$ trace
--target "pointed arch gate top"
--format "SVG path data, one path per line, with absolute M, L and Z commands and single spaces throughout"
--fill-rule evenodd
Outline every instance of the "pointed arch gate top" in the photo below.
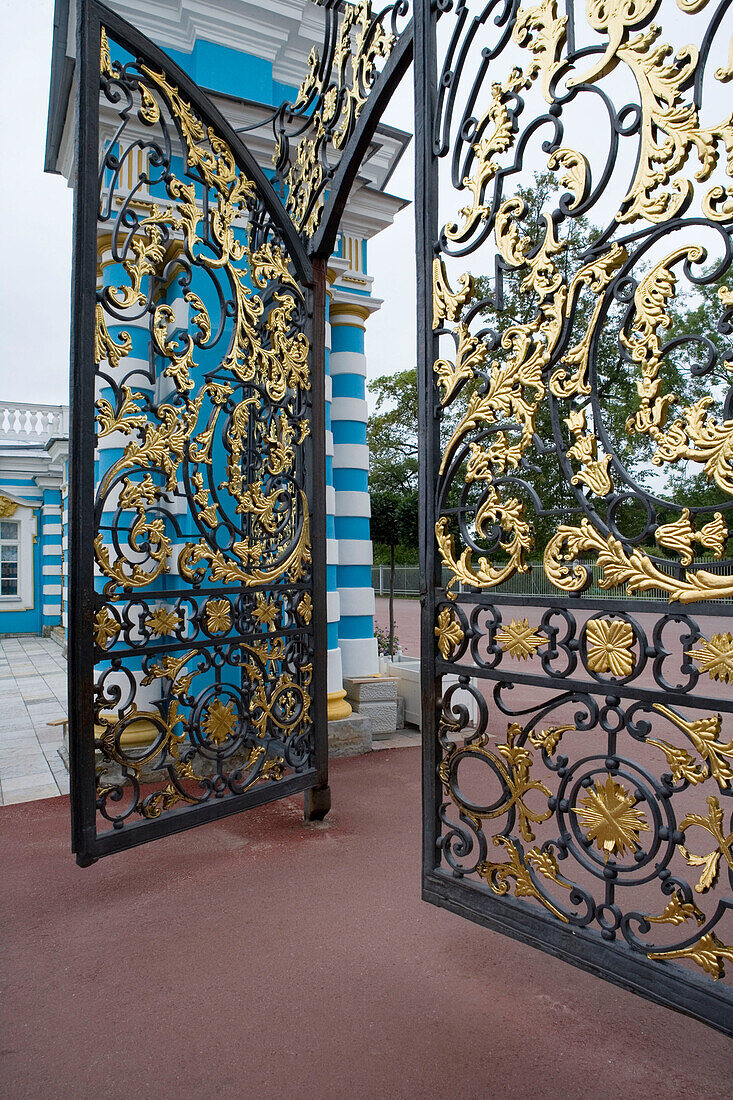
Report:
M 730 396 L 733 119 L 728 100 L 730 4 L 694 0 L 588 1 L 584 16 L 573 0 L 419 1 L 412 24 L 405 0 L 373 13 L 369 1 L 323 0 L 325 34 L 295 100 L 273 111 L 274 171 L 266 174 L 209 99 L 172 60 L 97 0 L 82 0 L 77 35 L 75 241 L 72 353 L 70 704 L 73 845 L 79 863 L 266 801 L 304 790 L 309 817 L 327 813 L 324 383 L 326 268 L 350 188 L 389 97 L 415 55 L 416 198 L 421 479 L 424 896 L 733 1034 L 733 1001 L 724 971 L 733 961 L 732 767 L 731 561 L 728 556 L 733 402 Z M 698 331 L 675 331 L 674 302 L 683 286 L 707 299 Z M 674 493 L 661 475 L 681 462 L 704 476 Z M 542 200 L 532 216 L 531 159 L 543 166 Z M 619 437 L 612 402 L 622 403 L 628 439 Z M 517 586 L 539 576 L 532 598 Z

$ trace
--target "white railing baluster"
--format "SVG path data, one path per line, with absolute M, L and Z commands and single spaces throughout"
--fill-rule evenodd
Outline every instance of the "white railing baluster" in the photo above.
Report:
M 64 438 L 68 436 L 68 425 L 69 411 L 68 406 L 31 403 L 5 402 L 0 401 L 0 444 L 17 442 L 30 443 L 44 443 L 53 438 Z

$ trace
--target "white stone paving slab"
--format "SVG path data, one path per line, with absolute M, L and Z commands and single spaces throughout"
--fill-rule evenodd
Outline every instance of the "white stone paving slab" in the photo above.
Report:
M 69 788 L 68 775 L 58 752 L 63 743 L 61 726 L 50 726 L 46 723 L 66 716 L 66 665 L 61 647 L 52 638 L 0 638 L 0 804 L 12 804 L 68 794 Z

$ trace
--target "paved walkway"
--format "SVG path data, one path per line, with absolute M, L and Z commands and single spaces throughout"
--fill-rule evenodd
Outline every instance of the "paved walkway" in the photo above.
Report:
M 66 664 L 61 648 L 55 640 L 29 636 L 0 639 L 0 805 L 19 803 L 69 793 L 69 775 L 58 751 L 63 746 L 62 727 L 47 725 L 67 715 Z M 374 750 L 410 747 L 420 743 L 420 733 L 413 730 L 404 730 L 387 739 L 373 740 Z
M 47 724 L 66 716 L 66 663 L 60 646 L 55 640 L 31 636 L 0 639 L 0 805 L 31 801 L 69 793 L 68 773 L 58 751 L 63 745 L 62 727 Z
M 125 1100 L 132 1094 L 161 1100 L 286 1100 L 297 1095 L 325 1100 L 608 1100 L 683 1100 L 730 1095 L 733 1043 L 710 1029 L 420 900 L 420 754 L 417 748 L 335 760 L 330 769 L 334 809 L 322 825 L 303 824 L 301 797 L 286 799 L 77 868 L 69 849 L 68 799 L 62 798 L 0 808 L 0 951 L 3 976 L 0 1095 L 27 1100 Z

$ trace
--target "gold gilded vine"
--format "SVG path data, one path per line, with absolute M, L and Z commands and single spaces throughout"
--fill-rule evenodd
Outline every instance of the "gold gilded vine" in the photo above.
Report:
M 377 72 L 377 61 L 389 58 L 397 38 L 384 27 L 379 17 L 373 16 L 371 0 L 348 0 L 344 5 L 336 36 L 332 61 L 325 67 L 318 49 L 312 48 L 308 58 L 308 69 L 292 108 L 294 114 L 312 107 L 309 130 L 298 143 L 295 159 L 288 169 L 286 207 L 296 225 L 310 239 L 318 228 L 324 203 L 324 190 L 329 177 L 327 157 L 329 148 L 335 151 L 343 149 L 352 133 L 365 105 Z M 283 137 L 279 137 L 272 161 L 276 166 L 282 157 Z
M 477 822 L 495 819 L 506 814 L 512 810 L 516 812 L 519 831 L 524 840 L 530 841 L 536 838 L 531 825 L 542 823 L 552 816 L 552 811 L 548 809 L 537 811 L 526 805 L 525 798 L 531 791 L 538 791 L 549 797 L 551 792 L 540 780 L 529 778 L 533 760 L 531 751 L 516 742 L 522 733 L 522 727 L 515 723 L 510 723 L 507 728 L 506 742 L 496 746 L 496 753 L 488 747 L 489 739 L 487 734 L 482 734 L 462 747 L 443 738 L 443 744 L 447 746 L 438 769 L 438 774 L 448 795 L 467 817 Z M 453 780 L 461 760 L 470 757 L 484 758 L 502 776 L 506 796 L 494 809 L 478 811 L 472 804 L 465 801 L 459 792 Z
M 733 963 L 733 945 L 725 945 L 716 934 L 711 932 L 705 935 L 693 944 L 683 948 L 648 952 L 648 957 L 653 960 L 689 960 L 698 965 L 716 981 L 725 976 L 725 962 Z
M 707 816 L 694 813 L 687 814 L 680 822 L 680 830 L 685 831 L 693 827 L 701 828 L 712 836 L 717 846 L 709 853 L 703 856 L 691 853 L 685 845 L 679 845 L 679 850 L 689 866 L 702 868 L 700 877 L 694 888 L 696 892 L 701 894 L 707 892 L 716 882 L 722 860 L 733 872 L 733 832 L 726 834 L 724 827 L 724 814 L 717 797 L 711 796 L 707 798 L 708 812 Z
M 573 889 L 573 885 L 561 876 L 557 859 L 550 851 L 534 847 L 524 854 L 517 842 L 506 836 L 497 835 L 492 838 L 494 845 L 502 847 L 509 858 L 503 862 L 484 860 L 477 866 L 477 874 L 486 880 L 493 893 L 499 896 L 506 896 L 510 891 L 510 880 L 514 879 L 514 896 L 519 897 L 529 897 L 538 901 L 561 921 L 568 923 L 568 917 L 541 888 L 535 876 L 537 873 L 569 892 Z
M 669 600 L 684 603 L 733 597 L 733 577 L 715 574 L 703 569 L 685 572 L 684 579 L 677 579 L 658 569 L 645 553 L 637 549 L 627 552 L 620 541 L 611 535 L 603 535 L 585 518 L 579 526 L 561 525 L 547 544 L 544 555 L 544 569 L 549 580 L 558 588 L 567 592 L 580 592 L 590 584 L 591 578 L 588 569 L 576 560 L 581 553 L 595 552 L 601 574 L 597 581 L 601 588 L 608 589 L 625 585 L 628 593 L 658 591 L 666 594 Z
M 281 403 L 290 390 L 309 390 L 308 341 L 303 332 L 293 331 L 296 300 L 297 283 L 279 246 L 267 241 L 252 251 L 235 235 L 235 224 L 254 197 L 254 185 L 242 174 L 228 145 L 203 123 L 166 75 L 143 65 L 142 70 L 165 98 L 182 134 L 187 165 L 196 169 L 219 198 L 210 211 L 210 231 L 216 248 L 203 247 L 200 225 L 203 214 L 194 186 L 174 177 L 166 183 L 176 208 L 149 207 L 121 261 L 129 284 L 107 291 L 114 306 L 123 308 L 144 302 L 143 280 L 159 273 L 165 259 L 164 230 L 183 234 L 185 255 L 200 268 L 225 272 L 234 297 L 233 336 L 220 366 L 241 382 L 260 383 L 273 403 Z M 193 463 L 209 465 L 216 418 L 234 390 L 227 384 L 207 382 L 192 399 L 197 367 L 196 355 L 212 337 L 212 323 L 203 301 L 189 288 L 182 295 L 190 310 L 190 326 L 200 331 L 196 342 L 190 332 L 175 338 L 169 335 L 176 319 L 170 306 L 163 302 L 155 307 L 151 329 L 156 352 L 168 361 L 162 375 L 171 378 L 184 403 L 182 408 L 165 403 L 156 408 L 157 424 L 150 421 L 141 407 L 142 395 L 123 386 L 123 405 L 116 411 L 105 397 L 98 401 L 99 436 L 115 431 L 142 434 L 142 440 L 129 442 L 121 458 L 107 472 L 99 490 L 103 497 L 124 471 L 161 470 L 167 491 L 176 492 L 180 467 L 187 455 Z M 230 583 L 258 584 L 285 575 L 300 579 L 309 561 L 308 504 L 303 490 L 294 491 L 290 526 L 275 537 L 278 521 L 273 510 L 283 504 L 277 493 L 263 494 L 261 481 L 243 482 L 241 460 L 248 443 L 250 407 L 260 400 L 252 395 L 241 400 L 228 418 L 228 479 L 225 486 L 235 499 L 237 512 L 252 517 L 251 536 L 235 542 L 229 554 L 210 546 L 206 539 L 184 545 L 178 556 L 178 569 L 187 580 L 194 580 L 192 567 L 208 562 L 213 579 Z M 97 562 L 110 581 L 105 590 L 146 586 L 167 569 L 172 546 L 160 519 L 147 520 L 145 508 L 159 500 L 164 487 L 138 483 L 128 477 L 125 481 L 126 504 L 137 513 L 130 535 L 130 547 L 138 553 L 147 545 L 152 568 L 128 563 L 121 554 L 113 561 L 100 533 L 96 541 Z M 289 426 L 284 409 L 271 424 L 269 473 L 273 475 L 292 468 L 295 428 Z M 124 330 L 115 341 L 109 333 L 101 303 L 97 306 L 96 357 L 115 367 L 131 350 L 131 337 Z M 214 529 L 220 514 L 199 469 L 190 474 L 200 522 Z M 266 315 L 260 294 L 273 279 L 280 285 Z M 215 406 L 207 427 L 196 431 L 205 397 Z M 300 443 L 308 432 L 308 422 L 299 422 Z

